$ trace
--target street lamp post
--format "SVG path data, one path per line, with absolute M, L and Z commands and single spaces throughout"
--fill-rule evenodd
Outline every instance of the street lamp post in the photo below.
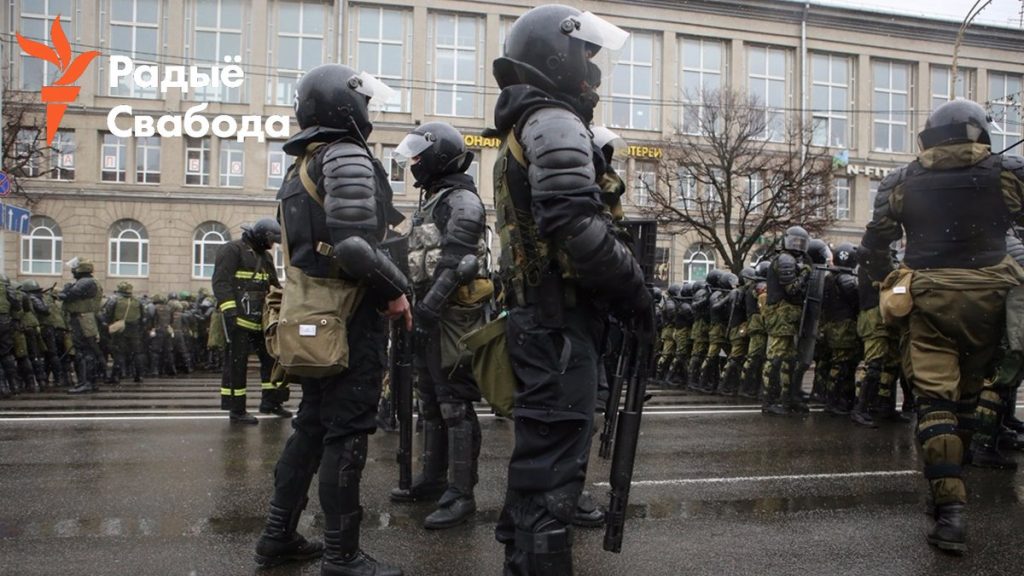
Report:
M 977 0 L 968 12 L 963 21 L 958 31 L 954 45 L 952 59 L 949 99 L 952 100 L 956 98 L 956 91 L 955 87 L 958 74 L 958 62 L 959 50 L 968 27 L 977 15 L 985 9 L 993 0 L 987 0 Z

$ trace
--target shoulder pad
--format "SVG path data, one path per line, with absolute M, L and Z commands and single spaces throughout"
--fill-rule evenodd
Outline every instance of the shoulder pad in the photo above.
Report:
M 890 191 L 895 188 L 905 180 L 907 175 L 907 166 L 905 165 L 890 172 L 880 183 L 876 200 L 876 206 L 877 204 L 877 198 L 882 196 L 882 191 Z
M 323 157 L 321 186 L 324 194 L 324 205 L 329 227 L 337 229 L 375 230 L 377 226 L 377 219 L 375 198 L 376 182 L 374 167 L 369 152 L 354 143 L 339 142 L 329 146 Z
M 528 172 L 533 198 L 538 199 L 561 195 L 596 192 L 595 168 L 593 162 L 593 147 L 590 133 L 580 118 L 568 110 L 556 107 L 541 108 L 529 116 L 522 130 L 522 145 L 529 165 Z

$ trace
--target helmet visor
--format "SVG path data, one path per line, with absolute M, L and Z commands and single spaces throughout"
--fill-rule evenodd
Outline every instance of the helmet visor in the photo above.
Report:
M 359 93 L 364 95 L 371 99 L 369 106 L 372 109 L 382 109 L 398 96 L 398 92 L 391 88 L 368 72 L 364 71 L 357 75 L 359 81 L 354 89 Z
M 592 130 L 594 138 L 594 142 L 598 148 L 603 148 L 607 145 L 611 146 L 613 150 L 613 156 L 618 157 L 624 155 L 628 148 L 626 141 L 611 130 L 603 126 L 594 126 Z
M 624 44 L 630 33 L 587 11 L 577 16 L 568 18 L 574 23 L 573 29 L 567 35 L 612 51 L 619 50 Z
M 401 142 L 395 150 L 393 158 L 403 167 L 413 159 L 419 156 L 426 150 L 430 148 L 434 142 L 434 137 L 430 134 L 423 134 L 409 133 Z
M 806 252 L 809 245 L 809 239 L 796 235 L 787 235 L 784 239 L 783 245 L 786 250 L 802 252 Z

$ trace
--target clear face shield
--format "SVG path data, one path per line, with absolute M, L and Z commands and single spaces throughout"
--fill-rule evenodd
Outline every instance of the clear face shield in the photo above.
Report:
M 404 138 L 395 150 L 393 156 L 394 160 L 404 168 L 408 165 L 415 163 L 415 159 L 419 157 L 423 152 L 431 147 L 436 141 L 436 137 L 429 132 L 424 134 L 410 133 Z
M 625 140 L 614 132 L 604 126 L 592 126 L 593 140 L 599 149 L 604 149 L 606 145 L 611 147 L 613 151 L 612 155 L 614 159 L 623 159 L 627 154 L 628 150 L 628 146 Z
M 388 86 L 383 82 L 367 72 L 363 71 L 349 80 L 351 87 L 357 92 L 369 98 L 368 110 L 376 112 L 381 111 L 398 96 L 398 92 Z
M 73 271 L 73 270 L 79 266 L 80 260 L 77 256 L 66 262 L 66 265 L 68 269 Z
M 581 15 L 568 17 L 561 24 L 563 32 L 574 38 L 613 51 L 621 49 L 629 35 L 629 33 L 586 10 Z

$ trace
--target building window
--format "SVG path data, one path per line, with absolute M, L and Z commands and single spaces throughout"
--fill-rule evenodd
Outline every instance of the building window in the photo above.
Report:
M 103 134 L 101 157 L 101 180 L 107 182 L 126 182 L 126 145 L 125 140 L 110 133 Z
M 157 0 L 110 0 L 110 24 L 109 49 L 110 53 L 130 57 L 136 66 L 147 65 L 157 65 L 156 58 L 160 52 L 159 27 L 159 7 L 161 3 Z M 119 78 L 117 86 L 109 88 L 111 96 L 121 96 L 141 98 L 156 98 L 158 94 L 156 85 L 161 79 L 152 77 L 153 87 L 146 88 L 137 86 L 133 75 Z
M 873 214 L 874 210 L 875 202 L 878 192 L 880 185 L 880 181 L 876 180 L 870 180 L 869 183 L 869 218 L 873 218 Z
M 444 116 L 479 117 L 481 107 L 478 103 L 480 68 L 477 61 L 483 31 L 482 19 L 475 17 L 451 14 L 434 14 L 434 28 L 435 43 L 433 79 L 435 84 L 434 97 L 434 114 Z
M 684 264 L 686 273 L 686 280 L 692 282 L 704 279 L 715 264 L 714 260 L 699 246 L 690 249 L 685 258 Z
M 836 220 L 849 220 L 851 216 L 851 209 L 850 205 L 851 199 L 851 191 L 849 179 L 845 178 L 835 178 L 835 216 Z
M 69 181 L 75 179 L 75 132 L 72 130 L 58 130 L 51 144 L 49 178 L 56 180 Z
M 657 167 L 655 164 L 644 162 L 635 162 L 635 176 L 633 190 L 633 195 L 634 205 L 640 207 L 650 206 L 652 196 L 656 190 L 656 171 Z
M 762 209 L 762 204 L 764 197 L 765 182 L 762 173 L 753 173 L 748 178 L 746 194 L 744 198 L 746 204 L 743 211 L 744 214 L 759 213 Z
M 698 183 L 695 175 L 687 169 L 683 168 L 679 170 L 680 193 L 679 198 L 676 203 L 676 206 L 688 211 L 697 209 L 698 191 Z
M 136 140 L 135 157 L 136 163 L 136 183 L 145 184 L 156 184 L 160 183 L 160 149 L 161 141 L 159 136 L 154 136 L 150 137 L 138 137 Z
M 195 0 L 194 22 L 193 20 L 194 39 L 191 49 L 191 60 L 201 73 L 211 74 L 213 66 L 223 67 L 229 64 L 241 63 L 234 58 L 243 56 L 242 37 L 242 27 L 246 20 L 243 13 L 243 3 L 238 0 Z M 243 97 L 244 81 L 240 87 L 213 86 L 212 81 L 210 86 L 192 88 L 195 99 L 209 101 L 242 102 Z
M 612 73 L 610 93 L 611 97 L 610 113 L 609 124 L 615 127 L 642 130 L 655 130 L 659 128 L 656 124 L 654 98 L 656 91 L 655 80 L 657 76 L 655 63 L 659 52 L 659 44 L 655 35 L 649 33 L 633 32 L 622 49 L 616 54 L 619 58 Z
M 109 241 L 108 275 L 113 276 L 147 277 L 149 272 L 148 251 L 149 244 L 148 233 L 142 224 L 134 220 L 124 219 L 114 223 L 110 230 Z
M 62 29 L 68 37 L 74 37 L 74 30 L 70 18 L 73 13 L 71 0 L 23 0 L 21 13 L 19 33 L 24 37 L 41 42 L 49 46 L 53 45 L 50 35 L 52 22 L 57 15 L 61 16 Z M 21 90 L 39 91 L 42 86 L 52 84 L 63 74 L 57 67 L 41 59 L 29 55 L 23 51 L 19 51 L 21 56 L 20 81 Z
M 759 46 L 750 46 L 748 50 L 748 75 L 749 93 L 764 109 L 764 128 L 759 137 L 774 142 L 781 142 L 786 138 L 785 115 L 787 98 L 786 87 L 787 65 L 787 55 L 785 49 Z
M 498 53 L 502 56 L 506 55 L 505 45 L 507 37 L 515 20 L 514 18 L 502 17 L 500 21 L 499 30 L 499 36 Z
M 185 184 L 190 185 L 205 186 L 209 185 L 210 177 L 210 138 L 196 138 L 186 137 L 186 151 Z
M 271 24 L 277 26 L 276 49 L 271 61 L 276 63 L 276 77 L 268 80 L 270 87 L 267 92 L 267 102 L 271 104 L 292 106 L 297 82 L 303 73 L 325 62 L 325 24 L 328 20 L 324 5 L 319 2 L 288 0 L 282 0 L 277 3 L 277 17 Z
M 273 259 L 279 282 L 285 282 L 286 278 L 286 269 L 284 259 L 284 253 L 280 244 L 275 244 L 273 250 Z
M 908 152 L 910 127 L 909 121 L 911 80 L 911 68 L 910 64 L 888 61 L 874 61 L 873 65 L 873 116 L 874 129 L 873 150 L 884 152 Z
M 473 155 L 473 159 L 466 171 L 466 174 L 470 176 L 477 185 L 479 185 L 481 150 L 469 150 Z
M 682 79 L 681 87 L 682 111 L 681 123 L 683 133 L 694 135 L 701 134 L 701 123 L 705 116 L 705 96 L 718 94 L 723 87 L 723 79 L 725 75 L 725 45 L 723 41 L 695 38 L 684 38 L 681 43 Z
M 287 168 L 287 155 L 283 150 L 284 142 L 278 141 L 268 142 L 267 163 L 267 178 L 266 187 L 272 189 L 279 189 L 283 183 Z
M 212 278 L 217 254 L 220 247 L 231 240 L 230 230 L 220 222 L 210 221 L 202 224 L 194 231 L 193 238 L 192 276 L 195 279 Z
M 220 143 L 219 167 L 220 175 L 219 185 L 223 187 L 240 187 L 243 185 L 244 173 L 244 147 L 243 143 L 232 140 L 221 140 Z
M 931 83 L 931 109 L 933 110 L 950 100 L 950 82 L 952 71 L 950 67 L 934 65 L 930 66 Z M 973 83 L 974 75 L 973 70 L 959 68 L 955 86 L 955 98 L 974 99 Z
M 405 47 L 412 45 L 411 11 L 371 6 L 359 6 L 355 11 L 358 21 L 355 32 L 351 34 L 355 57 L 356 69 L 368 72 L 395 89 L 395 93 L 390 101 L 383 103 L 383 109 L 387 111 L 408 112 L 410 89 L 399 89 L 403 85 L 408 86 L 411 78 L 411 61 Z
M 60 275 L 62 271 L 62 246 L 63 240 L 60 227 L 53 219 L 43 216 L 33 216 L 30 221 L 30 233 L 21 237 L 21 273 L 35 275 Z
M 814 123 L 813 143 L 818 146 L 848 148 L 850 131 L 849 114 L 849 97 L 851 78 L 851 66 L 849 57 L 830 54 L 812 54 L 812 72 L 811 101 Z
M 18 176 L 27 177 L 39 177 L 43 171 L 43 162 L 45 143 L 43 135 L 39 129 L 33 128 L 22 128 L 17 131 L 15 138 L 13 159 L 5 159 L 5 163 L 11 162 L 16 168 L 15 172 Z
M 989 80 L 988 95 L 993 127 L 991 131 L 992 151 L 999 152 L 1004 150 L 1008 152 L 1019 153 L 1020 147 L 1016 147 L 1012 150 L 1005 150 L 1022 139 L 1022 119 L 1021 96 L 1022 81 L 1020 75 L 996 72 L 990 72 L 988 76 Z
M 654 269 L 653 273 L 655 284 L 664 288 L 670 283 L 671 275 L 671 247 L 656 246 L 655 248 Z
M 404 168 L 394 157 L 395 148 L 386 146 L 383 148 L 382 163 L 388 175 L 389 181 L 393 192 L 397 194 L 404 194 L 405 190 L 406 173 Z

